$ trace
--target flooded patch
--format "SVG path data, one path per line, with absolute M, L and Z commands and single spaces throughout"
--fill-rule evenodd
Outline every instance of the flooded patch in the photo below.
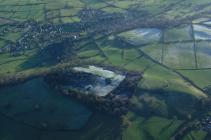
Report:
M 192 22 L 196 24 L 199 23 L 203 23 L 209 21 L 211 19 L 204 17 L 196 19 Z
M 193 28 L 194 26 L 195 38 L 197 40 L 210 40 L 211 38 L 211 28 L 206 26 L 200 25 L 194 25 Z
M 119 36 L 124 38 L 125 40 L 134 45 L 140 45 L 149 43 L 156 42 L 160 41 L 161 37 L 162 34 L 160 29 L 154 28 L 141 28 L 137 29 L 126 32 L 119 34 Z
M 75 80 L 71 79 L 74 77 L 70 76 L 70 78 L 65 85 L 66 88 L 71 89 L 76 89 L 86 94 L 93 94 L 99 96 L 105 96 L 115 89 L 115 88 L 119 86 L 119 85 L 125 78 L 125 76 L 121 75 L 109 70 L 106 70 L 102 68 L 93 66 L 89 66 L 88 68 L 78 67 L 73 68 L 73 70 L 77 73 L 73 74 L 75 75 Z
M 210 25 L 211 27 L 211 20 L 207 21 L 202 24 Z

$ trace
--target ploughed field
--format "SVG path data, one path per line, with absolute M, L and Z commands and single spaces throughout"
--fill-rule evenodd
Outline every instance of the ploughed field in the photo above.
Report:
M 150 0 L 146 1 L 140 0 L 78 0 L 0 0 L 0 135 L 0 140 L 26 140 L 30 139 L 41 140 L 66 140 L 70 139 L 77 140 L 162 140 L 207 140 L 211 138 L 211 127 L 210 120 L 211 110 L 210 106 L 211 82 L 211 18 L 210 14 L 211 4 L 209 0 L 174 0 Z

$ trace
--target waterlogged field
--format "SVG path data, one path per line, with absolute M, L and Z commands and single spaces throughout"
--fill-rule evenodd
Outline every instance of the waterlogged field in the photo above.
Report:
M 195 39 L 200 40 L 210 40 L 211 38 L 211 29 L 208 25 L 208 28 L 207 26 L 199 25 L 194 25 Z
M 137 29 L 130 31 L 119 34 L 119 37 L 125 38 L 127 42 L 128 42 L 134 45 L 141 45 L 153 42 L 157 42 L 160 41 L 162 33 L 161 34 L 161 30 L 154 28 L 149 29 L 151 28 L 140 29 L 142 28 L 138 29 Z

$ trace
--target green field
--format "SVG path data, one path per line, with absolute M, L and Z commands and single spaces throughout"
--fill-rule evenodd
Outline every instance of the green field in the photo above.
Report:
M 197 43 L 197 57 L 198 67 L 201 68 L 210 68 L 211 66 L 211 64 L 209 60 L 210 60 L 211 56 L 210 51 L 211 53 L 211 48 L 210 48 L 211 46 L 209 42 L 200 42 L 202 43 Z
M 142 140 L 155 139 L 157 140 L 170 139 L 171 137 L 177 129 L 182 123 L 184 121 L 176 120 L 172 120 L 160 117 L 154 116 L 146 119 L 142 117 L 135 117 L 137 116 L 132 113 L 130 113 L 126 116 L 129 118 L 127 118 L 129 122 L 128 122 L 129 127 L 124 131 L 123 136 L 123 140 L 131 140 L 129 139 L 136 140 Z
M 190 26 L 187 26 L 183 27 L 178 27 L 166 30 L 164 34 L 164 41 L 167 42 L 176 41 L 180 41 L 193 40 L 192 36 L 193 36 L 191 31 L 191 27 Z
M 164 48 L 164 57 L 163 55 L 164 60 L 164 64 L 170 67 L 177 69 L 193 68 L 197 65 L 195 63 L 194 52 L 193 43 L 177 43 L 179 44 L 166 45 Z
M 206 137 L 207 133 L 203 131 L 193 131 L 191 132 L 185 136 L 186 137 L 182 140 L 194 140 L 195 139 L 200 140 L 204 140 Z
M 185 69 L 184 71 L 180 71 L 181 73 L 190 79 L 196 84 L 202 88 L 205 88 L 210 86 L 211 84 L 210 78 L 211 70 L 188 70 L 186 71 Z

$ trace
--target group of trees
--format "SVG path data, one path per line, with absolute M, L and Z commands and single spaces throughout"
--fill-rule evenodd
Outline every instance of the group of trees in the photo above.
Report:
M 107 95 L 103 97 L 94 94 L 88 93 L 90 94 L 83 93 L 83 91 L 75 89 L 67 88 L 63 88 L 65 87 L 61 84 L 64 84 L 62 78 L 65 82 L 67 78 L 67 74 L 65 73 L 61 74 L 60 72 L 60 74 L 56 74 L 50 75 L 47 76 L 48 82 L 52 86 L 57 89 L 63 94 L 74 98 L 78 100 L 99 111 L 109 113 L 107 114 L 120 115 L 125 114 L 128 110 L 128 106 L 130 97 L 131 97 L 134 92 L 135 89 L 138 82 L 138 77 L 140 78 L 140 75 L 136 77 L 137 78 L 131 77 L 127 77 L 117 88 Z M 74 74 L 69 74 L 69 78 L 73 79 L 74 82 Z M 76 81 L 77 80 L 82 79 L 77 77 Z M 83 79 L 86 80 L 88 79 Z

